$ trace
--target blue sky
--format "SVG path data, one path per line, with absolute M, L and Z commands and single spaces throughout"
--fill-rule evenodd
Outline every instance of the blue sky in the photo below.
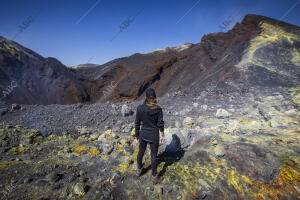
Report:
M 300 26 L 300 0 L 253 0 L 249 1 L 237 0 L 1 0 L 0 13 L 0 35 L 12 39 L 45 57 L 55 57 L 67 66 L 88 63 L 102 64 L 116 58 L 127 56 L 137 53 L 146 53 L 158 48 L 163 49 L 169 46 L 178 46 L 187 42 L 198 43 L 204 34 L 221 31 L 220 26 L 229 21 L 227 29 L 232 27 L 236 21 L 241 21 L 245 14 L 257 14 L 283 20 L 289 23 Z M 231 17 L 235 21 L 229 22 Z M 124 23 L 130 19 L 126 26 Z M 121 32 L 120 26 L 124 27 Z

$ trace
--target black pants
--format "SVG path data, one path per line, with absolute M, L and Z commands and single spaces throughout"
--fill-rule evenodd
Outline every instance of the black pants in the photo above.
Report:
M 159 144 L 154 142 L 153 143 L 149 143 L 150 144 L 151 154 L 151 161 L 152 175 L 156 175 L 157 173 L 157 158 L 158 148 Z M 137 167 L 140 168 L 142 167 L 142 162 L 145 151 L 148 143 L 142 140 L 140 137 L 139 142 L 139 151 L 137 157 Z

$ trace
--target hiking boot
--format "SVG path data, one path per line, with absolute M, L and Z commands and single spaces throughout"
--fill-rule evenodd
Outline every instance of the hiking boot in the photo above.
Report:
M 139 169 L 138 167 L 136 171 L 136 176 L 140 177 L 142 173 L 143 169 L 143 166 L 142 168 Z
M 158 175 L 160 174 L 156 174 L 154 177 L 152 174 L 152 180 L 153 184 L 156 184 L 162 181 L 163 177 L 161 176 Z

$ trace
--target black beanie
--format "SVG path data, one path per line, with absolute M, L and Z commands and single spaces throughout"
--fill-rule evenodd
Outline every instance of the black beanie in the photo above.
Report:
M 152 97 L 156 98 L 155 90 L 152 88 L 147 88 L 146 91 L 146 97 L 148 98 Z

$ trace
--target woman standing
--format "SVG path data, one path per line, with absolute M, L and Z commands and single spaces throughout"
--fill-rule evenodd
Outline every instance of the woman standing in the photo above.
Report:
M 142 162 L 145 151 L 148 143 L 149 145 L 150 143 L 151 155 L 152 181 L 155 184 L 161 181 L 162 179 L 157 172 L 157 156 L 160 136 L 159 138 L 159 131 L 161 134 L 161 143 L 164 144 L 164 129 L 163 112 L 161 107 L 157 103 L 155 91 L 153 88 L 148 88 L 146 91 L 145 102 L 137 107 L 136 117 L 135 122 L 135 136 L 139 144 L 139 151 L 137 157 L 137 176 L 141 176 L 143 171 Z M 140 131 L 140 125 L 142 126 Z

